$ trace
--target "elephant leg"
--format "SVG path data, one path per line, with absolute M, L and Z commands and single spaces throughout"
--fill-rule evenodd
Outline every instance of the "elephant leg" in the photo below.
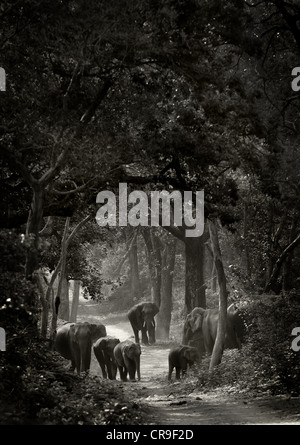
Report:
M 105 378 L 106 380 L 107 376 L 105 366 L 104 358 L 103 356 L 103 352 L 100 350 L 94 348 L 94 352 L 97 360 L 101 369 L 103 378 Z
M 140 367 L 140 358 L 138 358 L 136 365 L 137 378 L 139 382 L 141 380 Z
M 120 377 L 122 381 L 127 381 L 127 372 L 126 368 L 122 366 L 118 366 Z
M 135 342 L 138 343 L 139 343 L 139 330 L 137 329 L 133 329 L 135 338 Z
M 185 377 L 187 370 L 187 363 L 183 365 L 182 366 L 181 368 L 182 372 L 182 377 Z
M 80 351 L 78 345 L 75 343 L 73 343 L 73 349 L 74 361 L 72 365 L 75 364 L 74 369 L 76 368 L 77 373 L 80 374 L 81 360 Z
M 147 330 L 146 328 L 142 328 L 141 333 L 142 331 L 142 343 L 146 345 L 149 345 L 149 342 L 147 334 Z
M 181 368 L 178 366 L 175 367 L 176 371 L 176 379 L 179 380 L 180 380 L 180 376 Z
M 132 360 L 124 356 L 124 359 L 125 367 L 127 370 L 129 375 L 129 379 L 135 381 L 136 364 L 135 364 L 134 360 Z
M 104 359 L 105 367 L 107 372 L 106 375 L 106 379 L 107 377 L 111 380 L 112 380 L 111 367 L 110 358 L 105 352 L 104 354 Z
M 91 346 L 88 342 L 87 346 L 85 343 L 82 349 L 81 347 L 81 369 L 80 367 L 81 372 L 89 373 L 90 368 L 91 356 Z
M 123 367 L 122 370 L 122 379 L 123 381 L 127 381 L 127 372 L 128 372 L 126 367 Z
M 111 380 L 115 380 L 116 378 L 117 371 L 117 367 L 115 362 L 113 358 L 109 357 L 107 357 L 107 368 L 108 378 Z
M 116 379 L 117 369 L 117 367 L 115 363 L 114 362 L 113 360 L 111 363 L 111 377 L 112 375 L 111 379 L 114 380 Z
M 168 380 L 171 380 L 171 376 L 174 368 L 174 366 L 169 363 L 168 378 Z
M 106 367 L 107 367 L 107 371 L 108 379 L 113 380 L 111 368 L 110 363 L 108 363 Z
M 204 334 L 203 332 L 204 340 L 204 345 L 206 353 L 211 354 L 213 350 L 214 344 L 214 340 L 211 335 L 210 332 L 205 332 Z

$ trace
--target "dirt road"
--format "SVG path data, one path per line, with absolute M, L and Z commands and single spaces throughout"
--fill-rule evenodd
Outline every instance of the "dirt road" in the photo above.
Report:
M 115 383 L 129 396 L 130 400 L 145 404 L 150 408 L 151 417 L 150 422 L 156 425 L 240 425 L 246 424 L 257 425 L 300 425 L 300 397 L 289 398 L 285 396 L 254 398 L 232 395 L 220 389 L 211 392 L 191 391 L 184 392 L 184 382 L 167 382 L 169 346 L 160 342 L 154 346 L 146 347 L 142 345 L 141 368 L 141 382 L 122 382 L 118 379 Z M 102 322 L 106 326 L 107 334 L 123 340 L 128 339 L 134 340 L 131 327 L 125 314 L 110 314 L 106 316 L 97 314 L 99 306 L 92 303 L 82 303 L 78 321 Z M 101 371 L 99 365 L 94 356 L 92 355 L 91 374 L 101 376 Z

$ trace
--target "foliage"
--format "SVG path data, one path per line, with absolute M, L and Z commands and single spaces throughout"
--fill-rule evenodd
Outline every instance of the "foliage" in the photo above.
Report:
M 248 391 L 252 393 L 261 393 L 268 392 L 272 394 L 289 393 L 298 397 L 300 393 L 300 370 L 299 353 L 291 351 L 291 333 L 293 328 L 299 325 L 300 313 L 300 307 L 296 295 L 291 295 L 289 300 L 279 297 L 257 297 L 245 310 L 244 316 L 248 323 L 248 340 L 241 350 L 225 350 L 221 364 L 215 368 L 212 372 L 208 372 L 209 358 L 204 359 L 196 371 L 198 383 L 203 389 L 207 389 L 226 385 L 234 391 Z
M 0 325 L 7 330 L 8 340 L 14 335 L 15 337 L 22 330 L 27 327 L 32 327 L 36 324 L 38 311 L 37 294 L 35 286 L 24 278 L 24 271 L 26 255 L 27 251 L 33 247 L 30 238 L 26 240 L 23 236 L 12 230 L 0 230 L 0 247 L 1 251 L 0 272 L 1 279 L 0 282 Z M 33 300 L 35 303 L 34 305 L 27 303 Z
M 18 348 L 18 352 L 14 350 L 1 355 L 1 377 L 0 386 L 2 403 L 0 407 L 0 424 L 28 424 L 35 425 L 39 424 L 56 425 L 100 425 L 139 424 L 147 422 L 143 407 L 124 398 L 122 391 L 115 386 L 112 382 L 100 381 L 98 377 L 80 376 L 65 370 L 65 361 L 56 353 L 50 352 L 48 342 L 32 338 L 29 349 Z

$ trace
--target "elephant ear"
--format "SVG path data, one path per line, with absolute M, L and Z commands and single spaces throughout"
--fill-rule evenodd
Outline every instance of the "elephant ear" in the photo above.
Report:
M 75 342 L 76 340 L 76 331 L 77 333 L 76 325 L 74 322 L 71 326 L 70 324 L 69 333 L 69 335 L 72 342 Z
M 130 357 L 130 353 L 131 347 L 130 345 L 125 345 L 127 346 L 124 346 L 123 350 L 123 354 L 127 355 L 126 356 L 126 357 Z
M 189 315 L 189 324 L 190 328 L 193 333 L 202 329 L 202 325 L 205 313 L 206 312 L 205 309 L 199 307 L 195 307 Z
M 159 311 L 159 310 L 158 306 L 154 303 L 152 303 L 153 307 L 153 316 L 155 316 Z

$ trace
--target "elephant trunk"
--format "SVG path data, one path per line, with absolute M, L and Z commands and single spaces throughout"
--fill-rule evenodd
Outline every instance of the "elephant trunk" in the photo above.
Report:
M 155 324 L 150 323 L 149 328 L 148 326 L 149 342 L 150 344 L 154 344 L 156 342 L 155 333 Z

